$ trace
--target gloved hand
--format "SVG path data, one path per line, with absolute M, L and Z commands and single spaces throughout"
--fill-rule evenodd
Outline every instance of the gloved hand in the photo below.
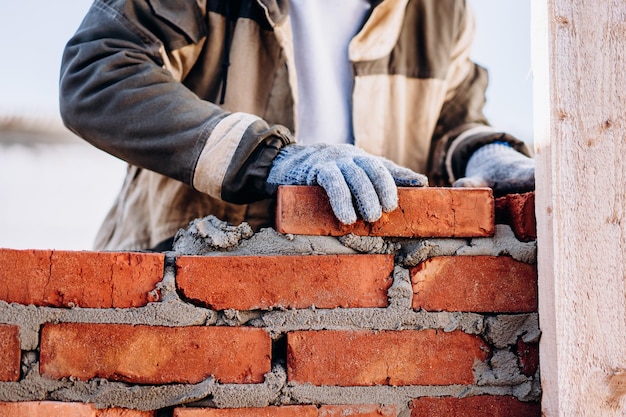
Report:
M 352 224 L 358 219 L 353 205 L 353 196 L 359 213 L 366 222 L 373 222 L 379 219 L 383 211 L 388 212 L 394 210 L 398 206 L 397 186 L 427 186 L 428 182 L 425 176 L 399 166 L 385 158 L 373 156 L 352 145 L 338 145 L 317 144 L 308 146 L 290 145 L 283 148 L 274 160 L 267 180 L 267 184 L 280 185 L 319 185 L 324 188 L 329 198 L 332 209 L 339 221 L 345 224 Z
M 534 190 L 535 180 L 535 160 L 518 152 L 505 142 L 495 142 L 478 148 L 469 159 L 466 168 L 466 176 L 456 181 L 452 186 L 457 187 L 491 187 L 496 195 L 525 192 Z

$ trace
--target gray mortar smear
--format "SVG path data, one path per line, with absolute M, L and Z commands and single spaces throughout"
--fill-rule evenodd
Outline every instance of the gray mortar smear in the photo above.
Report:
M 235 227 L 210 216 L 195 221 L 177 234 L 173 252 L 166 253 L 166 266 L 163 281 L 157 286 L 162 300 L 139 308 L 120 309 L 56 308 L 29 306 L 0 302 L 0 323 L 19 325 L 22 354 L 22 381 L 0 383 L 0 401 L 58 400 L 92 403 L 101 408 L 116 407 L 144 410 L 155 410 L 181 404 L 222 408 L 239 408 L 297 404 L 396 404 L 401 416 L 409 415 L 408 404 L 414 398 L 425 396 L 512 395 L 523 401 L 535 401 L 540 398 L 539 376 L 525 377 L 517 368 L 513 349 L 519 337 L 528 342 L 536 342 L 540 336 L 537 314 L 485 315 L 471 313 L 414 311 L 411 306 L 412 290 L 408 268 L 432 256 L 455 255 L 508 255 L 523 262 L 535 262 L 536 244 L 518 242 L 508 226 L 497 225 L 494 238 L 460 239 L 427 239 L 403 240 L 349 235 L 343 237 L 284 235 L 269 228 L 254 234 L 246 223 Z M 265 328 L 275 341 L 291 331 L 331 329 L 342 330 L 372 330 L 435 329 L 447 332 L 459 330 L 482 337 L 495 347 L 487 362 L 477 362 L 474 367 L 475 384 L 470 386 L 341 387 L 291 383 L 287 381 L 285 364 L 277 359 L 262 384 L 221 384 L 210 378 L 197 384 L 135 385 L 98 379 L 87 381 L 47 379 L 39 374 L 38 351 L 40 326 L 52 322 L 106 323 L 163 326 L 217 325 L 246 326 Z M 295 255 L 352 254 L 356 253 L 382 253 L 395 255 L 394 281 L 388 292 L 389 306 L 385 308 L 339 309 L 276 309 L 268 311 L 245 311 L 229 310 L 218 312 L 184 302 L 178 296 L 175 283 L 174 256 L 181 255 L 228 256 L 239 255 Z
M 310 255 L 333 254 L 354 254 L 358 252 L 343 245 L 335 237 L 323 236 L 283 235 L 270 228 L 263 229 L 255 234 L 245 222 L 238 226 L 232 226 L 212 216 L 203 218 L 194 220 L 187 229 L 181 229 L 175 237 L 173 249 L 176 255 L 229 256 L 268 255 L 274 254 L 281 255 Z
M 528 263 L 534 263 L 536 259 L 536 242 L 519 242 L 508 225 L 496 225 L 494 237 L 466 239 L 439 238 L 427 239 L 404 239 L 349 235 L 339 237 L 281 234 L 271 228 L 266 228 L 254 234 L 246 222 L 238 226 L 233 226 L 212 216 L 209 216 L 192 221 L 187 229 L 181 229 L 176 235 L 173 249 L 175 254 L 213 256 L 236 255 L 311 255 L 369 253 L 376 254 L 395 254 L 403 266 L 414 266 L 431 257 L 460 255 L 471 256 L 483 255 L 496 256 L 508 255 L 517 260 Z
M 403 266 L 412 267 L 429 258 L 439 256 L 510 256 L 516 260 L 530 264 L 535 263 L 537 252 L 536 241 L 522 242 L 517 239 L 510 226 L 498 224 L 495 228 L 495 233 L 493 237 L 481 238 L 473 238 L 468 241 L 464 239 L 453 239 L 447 238 L 427 239 L 408 241 L 402 244 L 400 259 Z

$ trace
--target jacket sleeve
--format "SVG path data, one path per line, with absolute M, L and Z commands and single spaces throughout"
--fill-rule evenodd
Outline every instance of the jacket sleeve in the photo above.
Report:
M 456 26 L 458 30 L 456 43 L 452 49 L 450 65 L 446 81 L 448 86 L 446 97 L 432 140 L 428 171 L 429 179 L 432 185 L 451 185 L 455 180 L 464 176 L 467 162 L 475 150 L 481 146 L 497 141 L 508 142 L 518 151 L 529 156 L 529 151 L 523 141 L 491 126 L 483 113 L 485 102 L 485 94 L 488 84 L 488 74 L 486 69 L 473 62 L 469 56 L 475 32 L 473 13 L 464 2 L 458 2 L 464 5 L 458 9 Z
M 214 197 L 236 203 L 250 202 L 266 197 L 265 182 L 273 158 L 283 146 L 291 142 L 290 132 L 282 126 L 270 126 L 257 116 L 244 113 L 229 113 L 213 103 L 201 99 L 176 78 L 166 67 L 167 50 L 196 44 L 198 51 L 208 32 L 207 24 L 196 1 L 132 0 L 96 0 L 75 34 L 66 45 L 61 65 L 60 96 L 61 115 L 68 128 L 97 147 L 132 164 L 178 180 Z

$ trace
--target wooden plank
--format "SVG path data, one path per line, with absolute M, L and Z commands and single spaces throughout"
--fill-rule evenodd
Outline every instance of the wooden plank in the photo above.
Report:
M 615 0 L 600 0 L 589 2 L 566 0 L 533 1 L 533 56 L 535 84 L 535 147 L 537 162 L 536 212 L 538 233 L 539 309 L 542 332 L 541 347 L 542 409 L 545 416 L 623 416 L 626 412 L 623 384 L 626 365 L 626 156 L 626 19 L 626 3 Z

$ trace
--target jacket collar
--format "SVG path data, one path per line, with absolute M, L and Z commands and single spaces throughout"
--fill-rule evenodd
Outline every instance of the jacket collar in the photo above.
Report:
M 279 25 L 287 18 L 289 13 L 288 4 L 288 0 L 257 0 L 257 3 L 265 10 L 266 16 L 271 26 L 275 26 Z
M 269 23 L 273 26 L 279 25 L 288 17 L 289 11 L 289 0 L 257 0 L 257 3 L 265 10 Z M 369 0 L 373 9 L 385 0 Z

